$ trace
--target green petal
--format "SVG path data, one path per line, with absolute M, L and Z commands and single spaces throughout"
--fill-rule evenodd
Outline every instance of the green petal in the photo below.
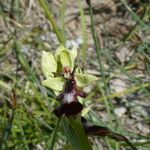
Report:
M 60 91 L 62 91 L 64 87 L 65 81 L 63 78 L 59 77 L 53 78 L 54 77 L 49 77 L 41 83 L 43 84 L 43 85 L 53 90 Z
M 59 46 L 55 52 L 55 55 L 56 61 L 59 61 L 61 52 L 65 50 L 66 50 L 64 46 L 60 45 L 62 46 Z
M 44 51 L 42 51 L 41 65 L 42 71 L 46 78 L 50 76 L 53 76 L 53 72 L 56 72 L 57 68 L 57 63 L 52 53 Z
M 70 53 L 74 62 L 75 58 L 76 60 L 77 55 L 77 51 L 76 47 L 72 47 L 74 48 L 71 50 L 70 49 Z
M 80 67 L 78 67 L 75 69 L 75 73 L 79 73 L 82 74 L 82 71 Z
M 69 50 L 66 48 L 62 46 L 59 46 L 56 51 L 55 53 L 55 57 L 58 64 L 58 68 L 65 67 L 70 67 L 71 70 L 73 70 L 74 66 L 74 61 L 77 56 L 77 49 L 75 47 L 71 50 Z M 61 70 L 63 69 L 58 69 Z
M 61 52 L 60 59 L 61 63 L 63 67 L 68 67 L 72 68 L 73 66 L 73 61 L 69 51 L 64 50 L 64 51 Z
M 77 80 L 77 84 L 79 87 L 83 87 L 87 86 L 93 82 L 97 80 L 98 80 L 98 78 L 92 75 L 88 74 L 76 73 L 75 76 L 76 82 Z
M 61 63 L 60 56 L 62 52 L 62 51 L 66 51 L 65 47 L 61 45 L 61 46 L 58 47 L 55 53 L 55 58 L 57 62 L 57 66 L 58 64 L 57 69 L 58 74 L 59 73 L 63 72 L 63 67 Z

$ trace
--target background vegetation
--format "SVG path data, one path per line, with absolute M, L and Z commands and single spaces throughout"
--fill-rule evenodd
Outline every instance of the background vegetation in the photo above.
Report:
M 54 0 L 56 1 L 48 0 L 47 5 L 60 29 L 61 34 L 63 41 L 68 48 L 77 47 L 79 56 L 78 57 L 77 64 L 86 71 L 100 78 L 99 82 L 84 89 L 89 94 L 84 101 L 86 108 L 82 113 L 86 118 L 95 124 L 108 127 L 113 131 L 120 133 L 126 136 L 141 150 L 148 150 L 150 146 L 150 117 L 149 119 L 150 111 L 150 41 L 150 6 L 148 0 L 107 0 L 103 1 L 96 0 L 92 0 L 93 16 L 93 22 L 90 21 L 90 11 L 86 1 L 76 0 Z M 40 2 L 35 0 L 0 0 L 0 149 L 14 149 L 18 150 L 23 149 L 34 149 L 38 150 L 45 149 L 50 149 L 53 144 L 55 149 L 67 149 L 68 142 L 64 133 L 61 125 L 59 126 L 55 136 L 53 131 L 57 125 L 57 118 L 53 113 L 53 109 L 57 104 L 53 97 L 52 92 L 41 85 L 43 78 L 40 65 L 41 50 L 51 51 L 55 51 L 59 43 L 57 36 L 57 30 L 52 26 L 47 15 L 43 10 Z M 108 138 L 94 137 L 89 137 L 94 150 L 104 149 L 114 150 L 125 149 L 129 149 L 126 144 L 116 142 Z M 13 90 L 16 94 L 16 100 L 12 92 Z

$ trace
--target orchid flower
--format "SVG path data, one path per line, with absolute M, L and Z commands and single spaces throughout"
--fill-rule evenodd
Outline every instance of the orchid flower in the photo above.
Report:
M 85 92 L 81 90 L 84 87 L 90 84 L 94 81 L 98 80 L 98 78 L 92 75 L 88 74 L 84 74 L 80 68 L 75 68 L 74 62 L 77 56 L 77 52 L 76 48 L 69 50 L 62 46 L 59 46 L 54 55 L 50 52 L 43 51 L 42 54 L 41 65 L 43 73 L 46 79 L 42 82 L 43 85 L 51 89 L 56 93 L 58 93 L 57 99 L 60 103 L 60 105 L 54 109 L 54 111 L 55 115 L 59 118 L 63 115 L 70 116 L 74 116 L 74 117 L 82 111 L 83 107 L 83 105 L 78 101 L 78 97 L 82 97 L 83 99 L 86 95 Z M 102 127 L 100 126 L 94 125 L 87 121 L 84 117 L 80 116 L 81 122 L 86 134 L 104 137 L 106 136 L 118 141 L 123 141 L 127 143 L 133 150 L 137 150 L 136 148 L 126 137 L 111 131 L 106 127 Z
M 85 97 L 85 93 L 82 91 L 80 89 L 90 84 L 94 81 L 98 80 L 98 78 L 92 75 L 83 73 L 80 68 L 75 68 L 75 62 L 74 62 L 77 56 L 77 50 L 78 49 L 74 48 L 71 50 L 69 50 L 62 46 L 59 46 L 54 55 L 50 52 L 42 51 L 41 65 L 42 71 L 46 78 L 42 83 L 45 86 L 51 89 L 56 93 L 59 93 L 57 100 L 59 100 L 61 104 L 57 107 L 54 111 L 57 117 L 61 117 L 64 113 L 67 116 L 76 115 L 81 112 L 83 108 L 82 104 L 78 101 L 77 97 Z

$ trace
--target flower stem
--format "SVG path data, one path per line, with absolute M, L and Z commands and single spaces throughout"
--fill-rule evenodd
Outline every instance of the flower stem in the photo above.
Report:
M 51 136 L 50 142 L 50 146 L 49 150 L 53 150 L 54 145 L 55 143 L 55 139 L 58 127 L 60 122 L 60 117 L 57 121 L 56 127 L 55 128 Z

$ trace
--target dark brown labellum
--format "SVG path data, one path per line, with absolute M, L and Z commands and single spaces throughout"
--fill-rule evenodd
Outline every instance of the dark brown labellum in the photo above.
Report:
M 54 111 L 55 115 L 59 118 L 64 114 L 67 116 L 72 116 L 76 115 L 82 111 L 83 107 L 82 103 L 81 105 L 77 100 L 77 102 L 65 103 L 63 103 L 57 107 Z
M 53 110 L 55 111 L 53 111 L 55 115 L 59 118 L 64 114 L 66 109 L 67 109 L 67 104 L 63 104 L 62 102 L 62 104 L 58 106 L 58 107 Z
M 68 116 L 72 116 L 76 115 L 82 111 L 83 107 L 83 105 L 81 103 L 77 102 L 72 102 L 68 104 L 67 107 L 66 112 L 65 110 L 65 115 Z

